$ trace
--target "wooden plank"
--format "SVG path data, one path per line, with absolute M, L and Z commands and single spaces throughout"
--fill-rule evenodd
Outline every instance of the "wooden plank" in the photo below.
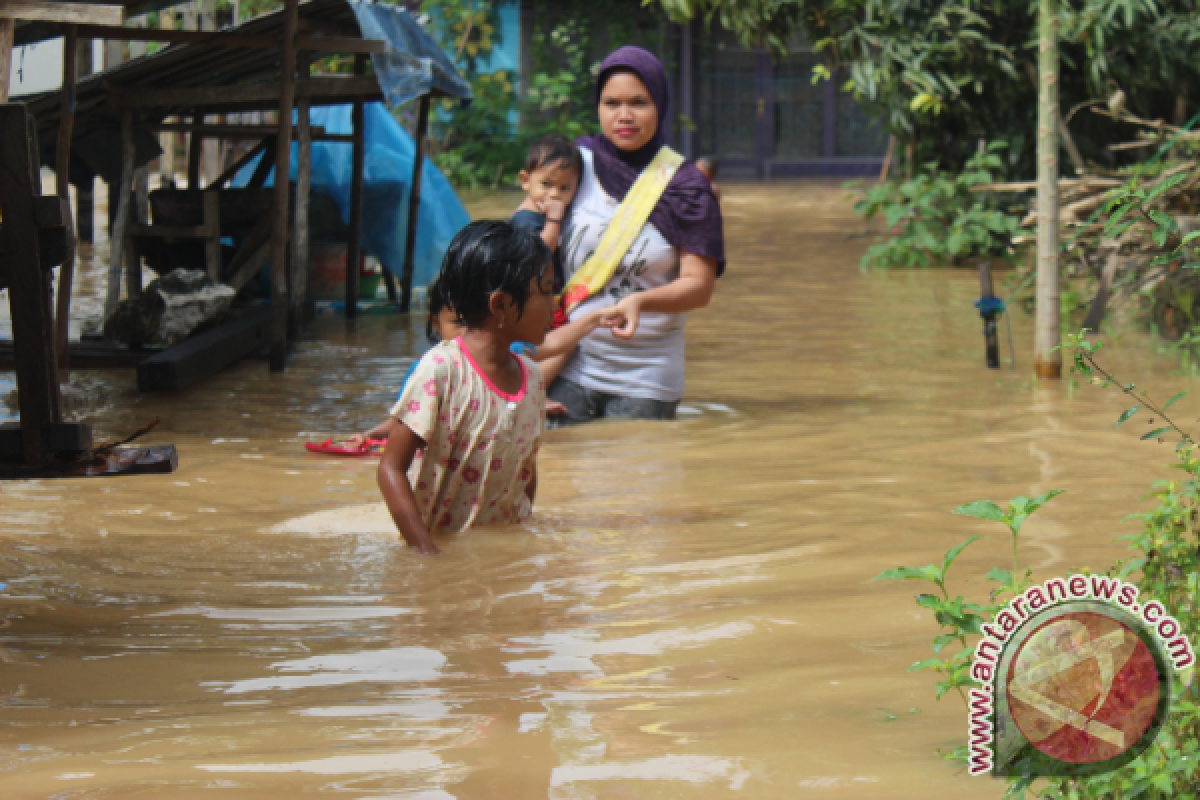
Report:
M 58 137 L 56 145 L 56 192 L 69 217 L 69 170 L 75 106 L 77 55 L 77 31 L 75 25 L 67 25 L 63 43 L 63 73 Z M 68 368 L 68 348 L 70 305 L 74 272 L 75 247 L 71 247 L 59 270 L 58 288 L 56 294 L 56 315 L 55 324 L 56 358 L 59 370 L 65 373 Z M 74 228 L 68 218 L 68 227 Z
M 277 106 L 283 91 L 282 83 L 263 83 L 259 84 L 212 87 L 165 89 L 134 87 L 113 87 L 112 104 L 122 108 L 215 107 L 249 104 L 267 108 L 273 103 Z M 383 96 L 374 74 L 349 77 L 317 76 L 310 79 L 302 89 L 303 95 L 311 100 L 348 100 L 358 97 L 369 98 Z M 295 97 L 294 81 L 292 90 Z
M 214 229 L 207 224 L 198 226 L 149 225 L 138 223 L 129 225 L 128 230 L 130 236 L 147 236 L 159 238 L 199 238 L 206 239 L 212 237 Z
M 257 222 L 238 249 L 231 262 L 227 271 L 230 277 L 224 283 L 240 290 L 245 284 L 262 266 L 267 256 L 263 257 L 264 261 L 251 270 L 245 267 L 246 263 L 256 256 L 260 250 L 267 246 L 269 256 L 269 247 L 274 221 L 274 213 L 269 209 Z
M 282 372 L 285 367 L 287 353 L 288 289 L 287 256 L 289 232 L 289 191 L 292 120 L 294 106 L 296 57 L 295 43 L 298 17 L 298 0 L 285 0 L 284 11 L 283 50 L 280 69 L 281 75 L 279 101 L 279 132 L 277 140 L 276 155 L 274 224 L 270 251 L 271 273 L 271 372 Z
M 252 160 L 260 154 L 264 152 L 268 144 L 267 140 L 263 139 L 259 144 L 239 158 L 223 172 L 210 184 L 210 188 L 219 188 L 223 187 Z
M 122 41 L 164 42 L 175 44 L 205 44 L 217 47 L 267 49 L 278 49 L 280 43 L 276 37 L 265 35 L 143 28 L 129 28 L 121 26 L 91 25 L 79 25 L 80 36 L 103 40 Z
M 124 110 L 121 119 L 122 141 L 122 162 L 121 175 L 117 191 L 117 203 L 110 241 L 112 242 L 105 309 L 105 318 L 111 315 L 119 302 L 124 261 L 125 249 L 117 244 L 125 240 L 127 230 L 130 224 L 133 186 L 134 159 L 132 110 Z
M 174 123 L 139 125 L 137 129 L 157 132 L 170 131 L 190 133 L 206 138 L 223 139 L 260 139 L 270 136 L 278 136 L 278 125 L 208 125 L 196 126 Z M 323 126 L 311 126 L 314 133 L 318 135 L 325 135 L 325 130 Z
M 374 40 L 349 37 L 325 36 L 298 36 L 296 40 L 296 48 L 300 51 L 309 51 L 327 53 L 364 54 L 381 54 L 387 52 L 387 43 L 382 40 Z
M 203 140 L 193 132 L 189 132 L 188 143 L 187 188 L 193 190 L 200 188 L 200 164 L 203 148 Z M 192 129 L 204 127 L 204 114 L 193 114 L 191 122 Z
M 331 142 L 354 143 L 353 134 L 318 133 L 314 132 L 311 137 L 313 141 Z
M 209 232 L 205 240 L 205 255 L 206 267 L 209 278 L 215 282 L 219 282 L 221 278 L 222 264 L 220 224 L 220 209 L 219 193 L 215 191 L 206 191 L 203 195 L 203 223 Z
M 145 360 L 137 368 L 138 389 L 142 392 L 169 391 L 181 391 L 233 364 L 238 360 L 259 350 L 270 342 L 272 311 L 268 308 L 254 308 L 230 322 L 187 340 Z
M 92 369 L 132 368 L 153 354 L 153 351 L 127 349 L 108 342 L 71 342 L 69 348 L 69 356 L 71 365 L 73 370 Z M 0 340 L 0 370 L 15 370 L 15 358 L 12 340 Z
M 345 273 L 345 293 L 344 314 L 346 319 L 354 319 L 357 315 L 360 262 L 362 257 L 361 244 L 363 205 L 365 150 L 365 118 L 363 101 L 357 100 L 354 104 L 352 114 L 352 131 L 353 141 L 351 203 Z M 365 71 L 366 57 L 360 55 L 355 58 L 355 75 L 362 75 Z
M 9 98 L 11 66 L 15 21 L 10 18 L 0 18 L 0 103 L 7 103 Z
M 237 267 L 226 283 L 236 290 L 240 290 L 266 266 L 270 256 L 270 244 L 269 242 L 252 251 L 247 249 L 248 257 L 242 262 Z
M 85 457 L 75 461 L 57 461 L 37 467 L 0 466 L 0 480 L 15 480 L 126 476 L 150 474 L 170 474 L 178 468 L 178 456 L 174 444 L 143 447 L 120 447 L 92 456 Z
M 119 26 L 124 22 L 125 16 L 124 6 L 118 5 L 104 5 L 100 4 L 41 0 L 1 0 L 0 5 L 0 17 L 23 20 Z
M 311 181 L 312 134 L 314 126 L 310 125 L 310 108 L 308 99 L 302 96 L 297 99 L 297 174 L 293 245 L 292 250 L 290 332 L 293 337 L 298 337 L 302 324 L 302 310 L 306 301 L 309 264 L 309 212 Z M 312 53 L 303 50 L 298 56 L 299 87 L 311 77 Z
M 405 250 L 402 278 L 400 312 L 410 311 L 415 255 L 415 245 L 419 213 L 420 195 L 422 182 L 423 164 L 430 108 L 430 95 L 420 97 L 415 139 L 416 147 L 406 233 Z
M 32 199 L 40 190 L 40 177 L 35 171 L 36 161 L 27 112 L 21 104 L 0 105 L 0 207 L 4 209 L 3 242 L 9 282 L 9 301 L 14 339 L 19 412 L 22 426 L 22 450 L 26 464 L 40 464 L 52 456 L 42 434 L 46 426 L 58 421 L 57 383 L 52 350 L 47 346 L 52 342 L 53 330 L 46 283 L 39 261 L 37 228 Z

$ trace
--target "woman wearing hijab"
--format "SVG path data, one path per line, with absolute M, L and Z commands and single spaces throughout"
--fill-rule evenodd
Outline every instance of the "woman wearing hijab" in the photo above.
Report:
M 624 312 L 626 324 L 614 329 L 600 329 L 586 337 L 549 390 L 548 396 L 568 409 L 560 423 L 576 424 L 600 418 L 673 419 L 684 388 L 684 324 L 686 312 L 707 306 L 725 263 L 723 227 L 719 206 L 708 179 L 692 164 L 665 147 L 661 127 L 669 109 L 668 82 L 659 60 L 641 48 L 625 45 L 608 56 L 599 67 L 596 89 L 601 134 L 579 139 L 584 171 L 560 238 L 571 318 L 614 305 Z M 616 247 L 611 270 L 595 271 L 595 261 Z M 598 274 L 589 288 L 581 289 L 576 284 Z M 621 239 L 620 226 L 628 228 L 628 235 Z

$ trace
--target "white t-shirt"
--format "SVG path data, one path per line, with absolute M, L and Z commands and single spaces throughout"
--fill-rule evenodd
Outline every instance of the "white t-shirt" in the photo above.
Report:
M 637 332 L 631 340 L 615 337 L 608 328 L 599 328 L 583 339 L 576 354 L 561 373 L 563 377 L 583 387 L 626 397 L 647 398 L 670 402 L 681 399 L 684 386 L 685 313 L 643 312 Z M 571 319 L 615 304 L 633 292 L 656 288 L 670 283 L 679 277 L 680 256 L 678 250 L 670 245 L 652 223 L 646 224 L 604 289 L 579 305 L 571 315 Z M 592 255 L 617 209 L 618 202 L 606 194 L 595 175 L 591 150 L 580 148 L 584 167 L 580 186 L 561 235 L 559 245 L 567 281 Z

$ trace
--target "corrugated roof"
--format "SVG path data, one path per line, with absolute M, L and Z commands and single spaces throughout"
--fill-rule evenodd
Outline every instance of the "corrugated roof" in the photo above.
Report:
M 71 0 L 72 2 L 90 5 L 120 5 L 125 7 L 125 14 L 127 18 L 159 10 L 173 6 L 183 5 L 191 0 Z M 14 33 L 14 44 L 22 45 L 59 37 L 61 33 L 56 24 L 36 21 L 18 21 Z

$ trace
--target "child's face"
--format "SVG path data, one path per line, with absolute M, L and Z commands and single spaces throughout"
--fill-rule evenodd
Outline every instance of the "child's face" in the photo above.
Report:
M 456 322 L 456 313 L 450 308 L 445 306 L 436 316 L 433 322 L 433 328 L 442 341 L 447 341 L 458 337 L 466 329 Z
M 522 189 L 527 192 L 530 200 L 538 209 L 543 211 L 547 200 L 554 199 L 560 201 L 564 207 L 570 204 L 578 188 L 580 174 L 575 170 L 568 168 L 560 161 L 543 165 L 530 173 L 522 170 L 519 174 Z
M 541 346 L 552 322 L 555 307 L 554 276 L 552 265 L 548 262 L 541 273 L 531 281 L 527 300 L 520 318 L 516 321 L 512 335 L 513 340 Z

